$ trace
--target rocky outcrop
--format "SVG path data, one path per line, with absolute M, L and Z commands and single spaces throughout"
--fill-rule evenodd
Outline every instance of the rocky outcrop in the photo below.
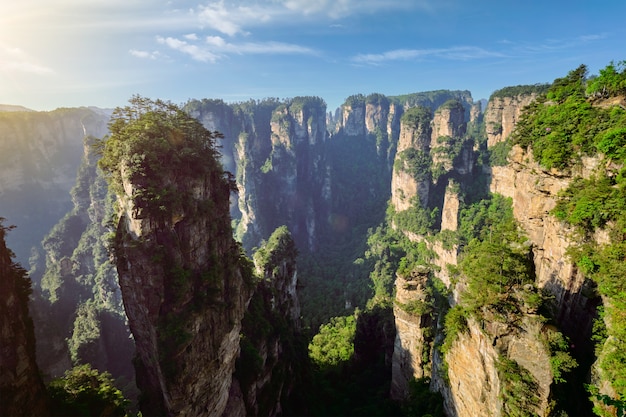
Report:
M 225 415 L 277 416 L 301 406 L 290 401 L 290 394 L 295 385 L 301 380 L 301 369 L 306 364 L 307 353 L 298 342 L 302 337 L 300 326 L 300 309 L 297 289 L 296 246 L 286 227 L 281 227 L 274 232 L 266 245 L 256 252 L 254 259 L 257 274 L 261 279 L 251 300 L 242 325 L 241 352 L 235 373 L 236 385 L 230 400 Z M 245 410 L 236 414 L 235 410 Z
M 572 231 L 549 213 L 555 206 L 560 191 L 565 190 L 576 176 L 587 178 L 597 169 L 599 160 L 595 158 L 583 158 L 582 164 L 571 173 L 565 173 L 554 170 L 546 170 L 535 162 L 531 153 L 515 146 L 509 154 L 509 164 L 501 167 L 491 167 L 490 191 L 512 198 L 514 215 L 532 242 L 537 286 L 545 289 L 553 295 L 556 309 L 555 316 L 567 334 L 571 336 L 575 342 L 582 346 L 591 333 L 597 300 L 587 289 L 587 282 L 575 265 L 568 260 L 567 250 L 573 243 L 571 239 Z
M 31 284 L 25 270 L 13 260 L 13 253 L 6 247 L 5 236 L 9 229 L 1 223 L 3 219 L 0 218 L 0 292 L 1 296 L 0 301 L 0 399 L 0 416 L 22 416 L 45 415 L 49 413 L 45 388 L 41 379 L 35 358 L 35 342 L 33 325 L 29 312 L 28 304 Z
M 345 135 L 350 136 L 364 136 L 366 132 L 365 116 L 366 112 L 364 97 L 355 97 L 354 100 L 345 103 L 342 107 L 342 121 L 341 126 Z
M 492 97 L 489 102 L 485 111 L 485 123 L 487 138 L 487 143 L 489 147 L 494 145 L 507 139 L 512 132 L 525 106 L 531 103 L 537 96 L 536 92 L 528 94 L 523 94 L 512 96 L 496 97 Z
M 432 164 L 447 173 L 451 170 L 455 164 L 455 159 L 457 159 L 463 149 L 463 145 L 467 122 L 465 118 L 465 109 L 460 101 L 448 101 L 434 112 L 432 123 L 432 131 L 430 145 L 430 150 L 432 158 Z M 469 162 L 458 166 L 459 171 L 466 174 L 471 168 L 471 158 Z
M 449 381 L 445 382 L 437 378 L 435 384 L 443 395 L 448 414 L 452 416 L 469 416 L 486 415 L 492 416 L 509 415 L 505 408 L 509 406 L 503 396 L 513 388 L 511 380 L 515 365 L 521 367 L 528 376 L 529 387 L 535 398 L 515 399 L 525 403 L 527 410 L 533 409 L 534 415 L 546 416 L 549 410 L 548 403 L 552 379 L 549 354 L 541 340 L 542 323 L 529 316 L 517 330 L 504 323 L 497 321 L 479 323 L 472 319 L 468 323 L 467 331 L 460 334 L 446 355 L 447 373 Z M 505 369 L 510 360 L 515 363 L 511 369 Z
M 300 247 L 314 250 L 318 244 L 320 230 L 328 216 L 328 204 L 331 198 L 330 175 L 325 155 L 328 133 L 326 127 L 326 104 L 318 97 L 297 97 L 284 101 L 270 100 L 244 103 L 227 108 L 224 103 L 208 100 L 189 103 L 186 107 L 190 114 L 202 121 L 203 125 L 211 130 L 218 130 L 224 135 L 222 157 L 228 169 L 235 174 L 238 188 L 237 209 L 230 212 L 237 218 L 236 236 L 248 251 L 257 246 L 282 224 L 286 224 L 292 232 L 295 240 Z
M 426 272 L 419 281 L 415 279 L 424 266 L 414 266 L 411 273 L 397 274 L 394 313 L 397 332 L 393 361 L 392 394 L 395 398 L 407 398 L 409 381 L 414 378 L 431 377 L 431 388 L 443 394 L 446 413 L 452 416 L 507 415 L 515 404 L 515 394 L 507 395 L 520 387 L 506 375 L 512 372 L 523 375 L 523 386 L 536 393 L 521 406 L 537 415 L 547 415 L 553 375 L 545 335 L 550 332 L 532 308 L 523 307 L 525 295 L 519 295 L 532 289 L 518 289 L 520 316 L 503 318 L 488 308 L 467 320 L 465 328 L 451 345 L 440 351 L 431 346 L 443 344 L 444 320 L 438 320 L 432 296 L 436 291 L 430 279 L 437 280 L 446 288 L 445 295 L 452 307 L 459 302 L 468 285 L 456 269 L 459 259 L 457 233 L 460 222 L 460 211 L 466 198 L 473 199 L 469 192 L 484 192 L 474 188 L 480 174 L 474 170 L 477 152 L 481 152 L 475 137 L 481 115 L 476 105 L 469 110 L 459 102 L 447 102 L 433 114 L 428 141 L 418 141 L 408 122 L 411 111 L 407 111 L 403 120 L 392 182 L 392 203 L 397 213 L 412 207 L 405 197 L 418 197 L 423 208 L 440 211 L 440 220 L 426 236 L 407 230 L 400 230 L 411 240 L 425 245 L 430 252 L 421 262 L 428 261 L 431 279 Z M 512 154 L 509 167 L 493 167 L 491 173 L 491 191 L 512 197 L 514 215 L 533 243 L 538 287 L 552 290 L 552 286 L 567 288 L 556 293 L 558 301 L 580 292 L 581 280 L 577 281 L 563 261 L 567 231 L 552 232 L 550 228 L 559 226 L 547 215 L 555 203 L 558 190 L 563 189 L 569 182 L 556 172 L 539 174 L 543 171 L 537 166 L 530 167 L 528 162 L 533 156 Z M 432 177 L 422 175 L 417 171 L 410 172 L 403 158 L 428 156 Z M 584 308 L 565 311 L 574 319 L 580 316 Z M 417 178 L 427 185 L 425 193 L 419 195 Z M 547 232 L 556 247 L 545 248 Z M 545 259 L 547 252 L 555 255 L 554 264 Z M 492 107 L 485 117 L 495 121 Z M 514 112 L 512 103 L 506 100 L 508 112 Z M 572 306 L 571 300 L 558 304 Z M 557 256 L 562 269 L 557 271 Z M 507 117 L 499 113 L 500 120 Z M 591 166 L 581 169 L 591 171 Z M 581 327 L 589 325 L 588 319 Z
M 405 276 L 398 274 L 395 283 L 396 294 L 393 311 L 395 319 L 396 333 L 392 361 L 391 397 L 397 400 L 405 400 L 409 394 L 409 381 L 431 376 L 431 352 L 433 337 L 432 297 L 428 290 L 428 277 L 430 272 L 428 268 L 413 270 Z
M 432 132 L 431 121 L 432 115 L 429 110 L 423 107 L 416 107 L 405 113 L 402 119 L 397 147 L 396 159 L 391 179 L 391 199 L 394 209 L 398 212 L 410 208 L 416 198 L 425 207 L 428 203 L 430 187 L 430 178 L 428 170 L 423 168 L 418 173 L 416 168 L 412 166 L 412 160 L 423 160 L 429 156 Z
M 111 185 L 118 194 L 118 220 L 114 247 L 116 262 L 126 315 L 135 340 L 136 352 L 135 364 L 137 385 L 141 391 L 140 408 L 144 415 L 172 415 L 182 416 L 221 415 L 226 408 L 239 349 L 241 323 L 253 286 L 253 273 L 239 246 L 233 239 L 229 209 L 229 195 L 234 186 L 232 179 L 224 173 L 213 146 L 213 139 L 199 123 L 187 118 L 177 109 L 161 102 L 134 101 L 127 111 L 135 112 L 136 118 L 120 121 L 107 142 L 100 163 L 111 180 Z M 133 141 L 136 146 L 123 154 L 108 154 L 109 148 L 125 140 Z M 138 123 L 144 123 L 145 128 L 129 137 L 126 132 Z M 154 162 L 172 158 L 154 171 Z M 143 158 L 137 158 L 133 149 L 142 151 Z M 151 148 L 156 142 L 161 146 Z M 161 122 L 152 124 L 145 121 Z
M 144 395 L 140 408 L 148 415 L 220 415 L 226 407 L 238 350 L 241 321 L 250 293 L 249 284 L 244 279 L 251 274 L 239 262 L 240 253 L 230 234 L 230 218 L 228 214 L 228 200 L 229 188 L 213 178 L 204 177 L 186 183 L 194 195 L 193 205 L 210 204 L 214 208 L 203 216 L 192 215 L 193 208 L 186 206 L 176 219 L 161 224 L 150 218 L 140 218 L 128 196 L 121 196 L 122 213 L 118 227 L 117 266 L 128 320 L 135 339 L 137 352 L 136 367 L 138 386 Z M 132 194 L 133 184 L 127 183 L 125 188 Z

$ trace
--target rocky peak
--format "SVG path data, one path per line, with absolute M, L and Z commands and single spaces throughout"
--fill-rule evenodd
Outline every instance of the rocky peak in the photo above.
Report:
M 416 107 L 406 111 L 402 117 L 400 129 L 400 133 L 397 148 L 398 154 L 407 149 L 412 148 L 424 151 L 428 149 L 431 141 L 432 133 L 432 125 L 431 127 L 432 113 L 427 107 Z
M 289 396 L 300 376 L 296 374 L 295 369 L 302 366 L 301 362 L 307 354 L 297 342 L 302 338 L 300 326 L 300 308 L 297 293 L 297 274 L 296 261 L 297 251 L 293 240 L 287 228 L 283 225 L 273 233 L 267 242 L 254 255 L 255 268 L 260 279 L 242 323 L 241 354 L 237 362 L 235 388 L 231 393 L 226 415 L 250 415 L 275 416 L 283 414 L 285 405 L 292 409 L 298 405 L 289 403 Z M 239 413 L 235 410 L 246 410 Z
M 356 95 L 348 98 L 342 107 L 342 121 L 341 125 L 344 133 L 348 136 L 360 136 L 365 135 L 366 131 L 365 118 L 366 110 L 365 101 L 365 97 L 361 95 Z
M 492 96 L 487 105 L 484 118 L 488 142 L 488 146 L 492 146 L 507 139 L 513 130 L 515 125 L 519 119 L 524 108 L 537 98 L 538 94 L 533 92 L 510 96 Z
M 392 362 L 391 397 L 397 400 L 405 399 L 409 394 L 409 384 L 412 380 L 430 376 L 431 371 L 430 344 L 432 337 L 431 327 L 433 323 L 430 313 L 430 305 L 432 298 L 428 290 L 428 283 L 429 269 L 424 267 L 416 269 L 405 274 L 397 274 L 395 282 L 396 296 L 393 310 L 394 314 L 396 330 Z
M 433 117 L 432 125 L 431 148 L 435 142 L 436 144 L 436 139 L 442 136 L 455 137 L 462 137 L 465 133 L 466 125 L 465 114 L 465 110 L 461 102 L 453 100 L 450 100 L 436 110 Z
M 116 261 L 125 309 L 136 344 L 136 382 L 142 392 L 141 411 L 147 415 L 221 415 L 226 406 L 238 352 L 241 321 L 251 293 L 252 273 L 232 235 L 228 200 L 233 184 L 225 175 L 218 161 L 211 134 L 173 105 L 136 98 L 112 124 L 112 134 L 106 143 L 100 165 L 109 176 L 112 186 L 118 195 L 120 211 L 115 246 Z M 127 142 L 128 154 L 109 153 L 121 142 Z M 125 115 L 134 113 L 136 117 L 125 119 Z M 140 131 L 134 127 L 138 124 L 146 127 Z M 143 158 L 136 158 L 135 152 L 142 152 Z M 158 165 L 159 172 L 152 171 Z
M 441 166 L 444 171 L 448 172 L 453 169 L 455 160 L 463 149 L 464 136 L 466 131 L 465 109 L 460 101 L 450 100 L 440 107 L 434 114 L 432 122 L 432 131 L 430 145 L 433 164 Z M 467 172 L 470 168 L 465 164 L 461 164 L 460 169 L 463 173 Z

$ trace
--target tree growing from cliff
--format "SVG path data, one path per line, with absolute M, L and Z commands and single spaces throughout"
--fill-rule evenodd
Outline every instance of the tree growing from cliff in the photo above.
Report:
M 185 184 L 184 179 L 221 172 L 217 168 L 219 164 L 216 140 L 221 134 L 209 131 L 177 106 L 169 102 L 134 96 L 129 100 L 130 105 L 115 109 L 109 125 L 110 136 L 96 144 L 102 155 L 98 164 L 108 177 L 113 191 L 119 195 L 123 193 L 125 183 L 132 183 L 133 201 L 136 212 L 141 219 L 148 216 L 163 217 L 176 213 L 191 196 L 191 190 L 182 189 L 176 184 Z M 231 189 L 236 187 L 233 179 L 229 178 Z

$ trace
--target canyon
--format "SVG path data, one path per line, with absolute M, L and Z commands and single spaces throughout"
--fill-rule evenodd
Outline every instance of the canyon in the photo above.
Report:
M 354 307 L 366 308 L 369 260 L 355 249 L 365 249 L 372 229 L 385 222 L 406 253 L 386 290 L 395 329 L 392 354 L 383 355 L 389 370 L 389 395 L 400 404 L 410 399 L 413 380 L 426 381 L 431 392 L 440 392 L 446 416 L 511 415 L 518 411 L 546 417 L 559 410 L 592 412 L 582 382 L 573 377 L 564 385 L 554 358 L 577 360 L 580 374 L 591 375 L 604 394 L 616 395 L 594 360 L 594 345 L 591 340 L 599 306 L 611 302 L 594 292 L 594 284 L 568 254 L 577 244 L 572 226 L 552 214 L 562 194 L 576 181 L 619 170 L 600 156 L 586 156 L 570 169 L 546 168 L 535 160 L 532 148 L 512 144 L 503 164 L 490 163 L 491 151 L 508 143 L 526 108 L 545 92 L 545 85 L 528 92 L 494 94 L 484 110 L 466 91 L 438 91 L 390 97 L 379 94 L 351 96 L 334 116 L 319 97 L 301 97 L 228 104 L 220 100 L 192 100 L 183 106 L 184 113 L 205 128 L 221 149 L 161 167 L 156 188 L 178 197 L 162 207 L 136 198 L 151 189 L 134 173 L 132 152 L 116 166 L 120 181 L 114 194 L 110 192 L 111 171 L 104 174 L 97 166 L 96 138 L 104 137 L 111 113 L 86 109 L 66 110 L 67 120 L 25 112 L 6 114 L 0 148 L 11 152 L 15 160 L 0 172 L 1 200 L 24 201 L 26 191 L 35 186 L 59 195 L 48 203 L 70 211 L 51 233 L 21 237 L 18 260 L 29 261 L 36 292 L 33 309 L 40 367 L 49 375 L 58 376 L 75 362 L 95 363 L 119 376 L 136 377 L 144 415 L 285 415 L 303 412 L 290 397 L 306 386 L 295 382 L 306 373 L 305 327 L 322 323 L 311 318 L 310 297 L 325 297 L 330 306 L 325 316 L 351 315 Z M 504 313 L 497 303 L 476 306 L 468 296 L 476 282 L 463 268 L 471 242 L 449 236 L 463 236 L 469 208 L 494 199 L 510 209 L 515 238 L 503 245 L 529 271 L 526 281 L 514 282 L 499 296 L 507 302 Z M 342 250 L 350 256 L 338 262 L 342 289 L 328 292 L 315 286 L 326 277 L 311 266 Z M 171 133 L 167 155 L 196 155 Z M 37 162 L 21 163 L 31 153 L 17 148 L 19 134 L 30 138 Z M 21 218 L 3 204 L 1 214 L 22 229 Z M 46 311 L 51 311 L 63 325 L 45 331 Z M 609 232 L 600 230 L 593 236 L 598 245 L 610 241 Z M 450 312 L 459 313 L 459 332 L 450 331 Z M 89 323 L 95 335 L 85 340 L 77 329 Z M 39 194 L 37 207 L 48 204 L 47 191 Z M 578 398 L 564 405 L 562 391 Z M 35 174 L 15 168 L 31 165 L 39 170 Z M 518 391 L 532 386 L 532 395 L 524 396 Z M 56 165 L 59 151 L 68 159 Z M 46 163 L 53 174 L 41 174 Z M 538 305 L 539 295 L 549 301 Z

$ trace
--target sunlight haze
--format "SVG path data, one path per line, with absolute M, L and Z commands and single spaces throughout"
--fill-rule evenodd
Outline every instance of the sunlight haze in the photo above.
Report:
M 267 97 L 321 96 L 332 111 L 351 94 L 376 92 L 392 95 L 440 89 L 470 90 L 474 99 L 488 98 L 494 90 L 511 85 L 549 82 L 581 64 L 587 64 L 592 75 L 609 62 L 624 60 L 626 3 L 622 1 L 516 2 L 441 0 L 364 0 L 312 1 L 300 0 L 237 1 L 143 0 L 21 0 L 0 3 L 0 104 L 22 105 L 37 110 L 82 106 L 113 107 L 124 104 L 133 93 L 182 103 L 192 98 L 221 98 L 228 102 Z

